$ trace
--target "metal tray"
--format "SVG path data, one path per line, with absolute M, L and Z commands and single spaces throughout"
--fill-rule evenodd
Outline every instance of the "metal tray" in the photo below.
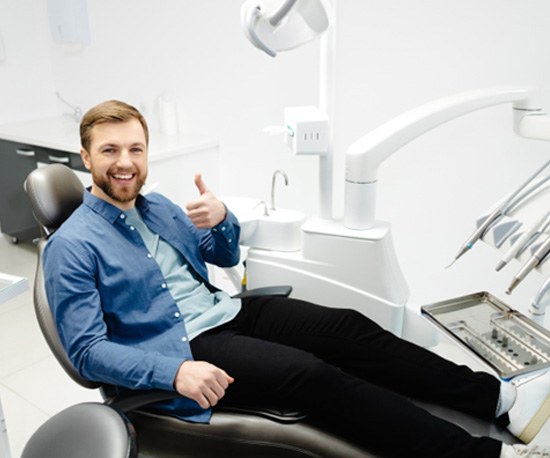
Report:
M 496 370 L 501 378 L 507 379 L 550 366 L 550 332 L 519 312 L 512 309 L 487 291 L 473 294 L 423 306 L 422 313 L 462 344 L 474 352 Z

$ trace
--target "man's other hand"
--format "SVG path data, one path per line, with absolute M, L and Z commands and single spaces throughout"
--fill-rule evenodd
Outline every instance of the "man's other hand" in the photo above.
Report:
M 215 406 L 224 395 L 229 384 L 233 383 L 234 379 L 221 369 L 207 362 L 201 361 L 185 361 L 180 367 L 176 375 L 174 386 L 177 392 L 184 396 L 194 400 L 204 409 Z

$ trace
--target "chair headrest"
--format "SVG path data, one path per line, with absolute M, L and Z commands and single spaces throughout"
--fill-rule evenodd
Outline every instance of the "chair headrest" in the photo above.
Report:
M 72 213 L 82 202 L 84 190 L 83 184 L 74 172 L 68 167 L 62 164 L 50 164 L 50 165 L 33 170 L 28 176 L 24 184 L 25 189 L 29 197 L 35 218 L 48 235 L 54 232 Z

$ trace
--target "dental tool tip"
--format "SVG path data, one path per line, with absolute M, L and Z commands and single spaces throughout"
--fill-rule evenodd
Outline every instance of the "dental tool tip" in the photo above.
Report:
M 499 271 L 506 266 L 507 263 L 503 261 L 500 261 L 495 268 L 495 270 L 498 272 Z
M 506 291 L 506 294 L 510 295 L 512 292 L 520 282 L 522 280 L 518 279 L 520 278 L 514 277 L 511 283 Z
M 450 268 L 454 263 L 468 251 L 472 248 L 473 244 L 469 242 L 465 244 L 464 244 L 457 254 L 456 255 L 452 262 L 447 266 L 444 268 L 446 269 Z
M 449 268 L 456 262 L 456 258 L 454 259 L 453 259 L 451 263 L 444 267 L 444 269 L 448 269 Z

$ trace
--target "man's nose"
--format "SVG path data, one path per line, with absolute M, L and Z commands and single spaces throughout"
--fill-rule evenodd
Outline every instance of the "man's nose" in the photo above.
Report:
M 132 163 L 129 150 L 123 149 L 120 153 L 118 157 L 117 166 L 121 168 L 130 168 L 132 165 Z

